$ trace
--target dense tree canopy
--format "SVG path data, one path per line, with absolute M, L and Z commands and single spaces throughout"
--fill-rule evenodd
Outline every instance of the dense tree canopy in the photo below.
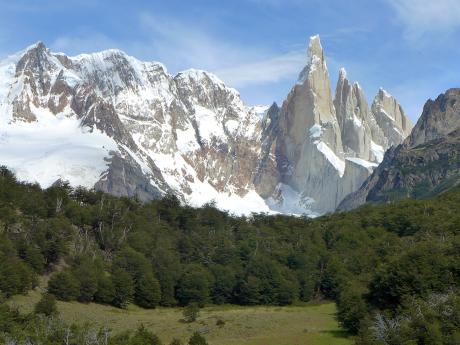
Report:
M 38 186 L 17 182 L 13 174 L 3 167 L 0 176 L 0 291 L 7 297 L 35 287 L 39 274 L 52 273 L 47 290 L 59 299 L 110 304 L 123 308 L 131 302 L 147 308 L 195 303 L 199 305 L 230 303 L 246 305 L 262 304 L 283 305 L 315 299 L 333 299 L 338 303 L 338 318 L 348 330 L 357 334 L 363 342 L 383 344 L 374 331 L 385 320 L 411 319 L 402 324 L 399 334 L 407 343 L 422 344 L 417 338 L 423 327 L 414 315 L 415 305 L 423 306 L 432 320 L 439 320 L 443 317 L 429 301 L 437 296 L 455 311 L 458 305 L 457 289 L 460 283 L 460 188 L 430 200 L 408 200 L 386 205 L 369 205 L 353 212 L 333 214 L 313 219 L 299 217 L 256 215 L 246 218 L 233 217 L 208 205 L 197 210 L 183 205 L 173 196 L 142 205 L 134 199 L 119 198 L 62 184 L 43 191 Z M 442 344 L 449 344 L 459 337 L 460 323 L 445 327 L 440 326 L 426 332 L 440 335 Z

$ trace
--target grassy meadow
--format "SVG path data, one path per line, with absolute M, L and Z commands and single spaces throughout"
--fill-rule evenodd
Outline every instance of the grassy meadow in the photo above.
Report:
M 142 324 L 156 333 L 166 344 L 173 338 L 178 338 L 185 341 L 193 332 L 198 330 L 203 333 L 211 345 L 345 345 L 353 343 L 340 328 L 335 318 L 335 303 L 312 304 L 300 306 L 275 307 L 259 306 L 254 307 L 226 306 L 210 306 L 201 310 L 198 320 L 193 323 L 184 323 L 181 308 L 158 308 L 153 310 L 141 309 L 131 304 L 126 310 L 95 304 L 83 304 L 75 302 L 58 302 L 58 309 L 62 318 L 67 322 L 83 323 L 87 322 L 92 325 L 107 326 L 115 332 L 134 329 Z M 34 304 L 40 299 L 40 293 L 35 290 L 26 295 L 15 296 L 9 303 L 18 307 L 21 312 L 26 313 L 32 311 Z M 216 325 L 217 320 L 221 320 L 226 323 L 220 326 Z

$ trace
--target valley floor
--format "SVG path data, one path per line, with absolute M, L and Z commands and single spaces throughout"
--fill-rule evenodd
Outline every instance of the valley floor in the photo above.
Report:
M 65 321 L 79 323 L 87 322 L 92 325 L 107 326 L 116 332 L 126 330 L 134 330 L 138 325 L 142 324 L 153 331 L 167 344 L 174 337 L 186 340 L 193 332 L 198 330 L 204 334 L 210 345 L 332 345 L 347 345 L 353 342 L 339 326 L 335 318 L 336 308 L 334 303 L 312 304 L 300 306 L 274 307 L 259 306 L 255 307 L 225 306 L 212 306 L 202 309 L 198 320 L 193 323 L 184 323 L 181 308 L 159 308 L 152 310 L 141 309 L 131 304 L 126 311 L 112 307 L 95 304 L 83 304 L 75 302 L 58 302 L 58 311 Z M 16 296 L 10 301 L 11 305 L 17 306 L 21 312 L 26 313 L 32 311 L 34 304 L 40 299 L 40 293 L 34 291 L 24 296 Z M 216 325 L 216 320 L 222 320 L 226 323 L 222 326 Z

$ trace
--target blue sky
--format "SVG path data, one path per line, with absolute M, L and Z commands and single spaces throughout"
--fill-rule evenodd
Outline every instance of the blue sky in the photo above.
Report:
M 370 101 L 381 85 L 395 96 L 414 120 L 419 116 L 424 102 L 451 87 L 460 87 L 460 0 L 213 0 L 150 0 L 132 0 L 128 1 L 110 0 L 0 0 L 0 56 L 6 56 L 40 40 L 54 51 L 61 51 L 72 55 L 112 48 L 119 48 L 140 59 L 162 61 L 171 73 L 192 67 L 212 71 L 228 84 L 238 89 L 247 104 L 267 104 L 273 101 L 281 102 L 290 89 L 306 60 L 306 49 L 310 35 L 320 34 L 327 58 L 332 87 L 335 88 L 338 69 L 344 65 L 351 80 L 359 81 Z

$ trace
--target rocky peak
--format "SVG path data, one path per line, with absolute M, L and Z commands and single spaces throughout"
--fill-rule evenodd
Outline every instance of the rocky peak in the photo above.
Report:
M 378 124 L 382 129 L 385 135 L 388 139 L 389 146 L 400 144 L 411 132 L 413 125 L 410 119 L 406 115 L 401 106 L 392 95 L 382 88 L 380 88 L 374 99 L 372 106 L 372 111 Z
M 12 105 L 12 116 L 14 120 L 19 120 L 29 122 L 35 121 L 37 119 L 31 107 L 49 107 L 53 113 L 57 109 L 61 110 L 68 104 L 65 99 L 60 97 L 63 94 L 68 92 L 68 85 L 62 82 L 64 76 L 63 72 L 65 68 L 61 63 L 46 47 L 43 42 L 38 42 L 17 55 L 17 61 L 15 64 L 15 77 L 17 80 L 14 94 L 10 93 L 8 97 L 11 97 L 10 101 Z M 53 100 L 49 103 L 51 94 L 55 96 Z
M 434 196 L 460 184 L 460 162 L 458 158 L 460 151 L 460 89 L 451 89 L 437 97 L 435 101 L 429 99 L 425 105 L 422 114 L 409 137 L 403 143 L 388 150 L 383 161 L 364 182 L 358 190 L 348 195 L 339 206 L 338 210 L 348 210 L 359 206 L 367 202 L 389 202 L 405 198 L 425 198 Z M 387 98 L 391 97 L 383 94 Z
M 218 77 L 208 72 L 194 69 L 190 69 L 179 73 L 174 77 L 174 79 L 180 92 L 192 103 L 196 101 L 203 106 L 211 107 L 216 109 L 222 107 L 229 102 L 235 101 L 239 102 L 239 93 L 234 89 L 227 87 Z M 194 100 L 190 99 L 191 96 Z
M 265 110 L 264 115 L 262 119 L 262 127 L 264 130 L 268 128 L 271 124 L 275 123 L 278 121 L 278 117 L 280 112 L 280 108 L 276 102 L 273 102 L 268 109 Z
M 334 103 L 341 131 L 341 135 L 345 153 L 352 156 L 367 160 L 373 160 L 371 145 L 372 136 L 371 129 L 372 116 L 363 91 L 356 81 L 352 84 L 348 81 L 345 69 L 343 67 L 339 72 L 339 76 L 336 89 L 336 93 Z
M 100 93 L 107 97 L 114 96 L 126 90 L 137 90 L 143 82 L 141 73 L 143 68 L 142 64 L 138 61 L 119 50 L 112 49 L 92 54 L 83 54 L 75 57 L 74 60 L 76 65 L 76 69 L 83 78 L 84 82 L 88 84 L 96 85 Z
M 43 42 L 40 41 L 35 44 L 30 46 L 23 52 L 21 57 L 16 65 L 16 77 L 24 73 L 34 73 L 38 75 L 46 71 L 50 68 L 55 68 L 55 63 L 52 62 L 49 50 L 48 50 Z
M 297 84 L 304 84 L 312 73 L 318 70 L 322 73 L 327 73 L 327 67 L 326 62 L 324 56 L 324 52 L 318 35 L 310 37 L 308 49 L 308 59 L 306 65 L 300 73 L 298 79 Z
M 345 168 L 345 163 L 339 124 L 337 120 L 331 94 L 329 77 L 324 53 L 318 35 L 310 38 L 307 64 L 300 74 L 297 82 L 288 95 L 279 112 L 273 106 L 270 119 L 265 126 L 264 157 L 262 161 L 262 175 L 255 180 L 259 191 L 264 196 L 268 195 L 275 208 L 281 211 L 286 206 L 291 207 L 308 209 L 316 211 L 327 209 L 326 204 L 335 204 L 338 197 L 338 182 L 344 174 Z M 267 187 L 271 187 L 271 193 Z
M 329 145 L 334 152 L 343 152 L 342 145 L 340 136 L 340 132 L 332 99 L 329 77 L 324 53 L 319 36 L 312 36 L 309 43 L 307 64 L 299 75 L 298 82 L 291 91 L 283 105 L 283 108 L 290 121 L 294 121 L 289 129 L 296 140 L 303 141 L 304 133 L 317 124 L 322 128 L 321 133 L 321 139 Z
M 350 94 L 352 90 L 352 88 L 347 78 L 347 74 L 345 68 L 342 67 L 339 71 L 339 75 L 336 87 L 336 92 L 334 102 L 337 117 L 341 128 L 345 127 L 344 126 L 344 122 L 347 116 L 347 103 L 349 103 Z
M 388 123 L 386 132 L 381 128 L 369 106 L 363 90 L 357 82 L 351 83 L 348 79 L 345 69 L 340 69 L 334 102 L 331 95 L 330 84 L 325 55 L 318 35 L 310 38 L 307 63 L 301 72 L 296 84 L 292 89 L 280 109 L 273 108 L 268 113 L 263 124 L 263 140 L 262 158 L 255 181 L 258 192 L 269 200 L 273 208 L 283 212 L 283 205 L 290 205 L 296 209 L 304 208 L 319 213 L 333 210 L 329 205 L 337 205 L 348 194 L 358 188 L 382 159 L 389 140 L 386 136 L 395 125 Z M 400 127 L 405 129 L 406 121 L 398 104 L 395 110 L 390 111 Z M 388 99 L 387 94 L 380 94 L 378 109 L 391 109 L 389 101 L 396 102 L 394 98 Z M 405 136 L 401 129 L 401 135 L 392 140 L 400 143 Z
M 437 138 L 445 136 L 460 127 L 460 88 L 452 88 L 441 94 L 434 100 L 428 100 L 424 106 L 422 114 L 412 132 L 405 142 L 410 146 L 416 146 Z

